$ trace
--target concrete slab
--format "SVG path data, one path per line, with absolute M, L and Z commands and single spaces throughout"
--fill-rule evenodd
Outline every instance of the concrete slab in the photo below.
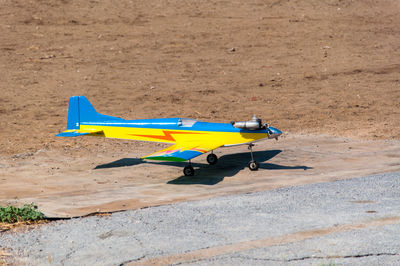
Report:
M 68 156 L 58 151 L 44 151 L 25 157 L 2 158 L 0 172 L 2 187 L 0 198 L 0 205 L 13 204 L 36 203 L 41 211 L 49 217 L 76 217 L 98 212 L 111 212 L 225 195 L 252 192 L 296 185 L 313 183 L 387 172 L 400 171 L 400 141 L 366 141 L 338 138 L 327 136 L 290 135 L 278 140 L 259 142 L 254 149 L 256 160 L 260 162 L 260 170 L 252 173 L 247 167 L 250 156 L 246 146 L 217 149 L 215 153 L 220 157 L 217 165 L 211 166 L 206 163 L 204 155 L 192 160 L 196 171 L 195 177 L 186 177 L 181 173 L 185 163 L 156 162 L 139 160 L 140 156 L 161 148 L 150 145 L 134 152 L 129 151 L 110 154 L 105 151 L 101 153 L 82 156 Z

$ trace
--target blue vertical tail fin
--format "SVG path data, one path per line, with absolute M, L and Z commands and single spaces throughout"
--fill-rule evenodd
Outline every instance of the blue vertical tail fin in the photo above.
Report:
M 79 105 L 79 115 L 80 123 L 85 122 L 100 122 L 114 120 L 123 120 L 122 118 L 105 115 L 101 114 L 97 112 L 89 101 L 85 96 L 76 96 L 78 97 Z
M 80 123 L 79 96 L 71 96 L 69 100 L 68 111 L 67 130 L 79 129 L 80 127 Z
M 67 127 L 67 131 L 75 131 L 75 133 L 61 133 L 57 136 L 70 136 L 82 135 L 74 130 L 79 130 L 81 123 L 92 123 L 108 121 L 113 120 L 124 120 L 121 118 L 115 117 L 101 114 L 97 112 L 89 101 L 85 96 L 72 96 L 69 100 L 68 114 Z

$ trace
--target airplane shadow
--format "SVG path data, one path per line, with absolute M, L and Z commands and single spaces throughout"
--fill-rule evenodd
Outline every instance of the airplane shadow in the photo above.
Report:
M 247 167 L 251 157 L 249 152 L 242 152 L 244 153 L 239 153 L 224 155 L 220 157 L 216 165 L 211 166 L 207 164 L 201 168 L 201 171 L 196 171 L 195 175 L 191 177 L 187 176 L 182 176 L 168 182 L 168 184 L 183 185 L 199 184 L 206 185 L 214 185 L 224 180 L 224 178 L 234 176 L 240 171 Z M 253 152 L 254 159 L 260 164 L 260 169 L 273 170 L 292 170 L 301 169 L 306 170 L 311 169 L 311 167 L 303 166 L 286 166 L 277 164 L 265 163 L 283 151 L 279 150 L 268 150 L 266 151 L 257 151 Z
M 114 168 L 130 166 L 136 165 L 140 164 L 144 162 L 142 159 L 136 158 L 122 158 L 124 159 L 120 159 L 113 162 L 99 165 L 98 165 L 93 169 L 95 169 Z
M 138 165 L 143 163 L 150 164 L 159 164 L 164 165 L 177 166 L 181 167 L 186 165 L 187 163 L 183 162 L 179 162 L 159 161 L 149 161 L 138 158 L 123 158 L 110 163 L 102 164 L 95 167 L 94 170 L 99 169 L 110 168 L 114 168 L 130 166 Z M 198 163 L 192 163 L 193 168 L 194 167 L 199 167 L 204 166 L 204 164 Z
M 181 185 L 191 185 L 195 184 L 208 185 L 214 185 L 224 180 L 225 177 L 230 177 L 236 175 L 241 170 L 247 167 L 248 163 L 250 160 L 250 152 L 242 152 L 244 153 L 239 153 L 224 155 L 219 158 L 216 165 L 210 165 L 206 163 L 192 163 L 192 165 L 195 169 L 195 176 L 181 176 L 167 182 L 168 184 Z M 312 167 L 302 166 L 290 166 L 268 163 L 265 162 L 282 152 L 281 150 L 268 150 L 266 151 L 257 151 L 253 152 L 254 159 L 260 163 L 260 169 L 273 170 L 295 170 L 300 169 L 305 170 L 312 169 Z M 167 165 L 183 167 L 188 163 L 176 162 L 154 161 L 147 161 L 137 158 L 124 158 L 110 163 L 98 165 L 94 169 L 114 168 L 138 165 L 142 163 Z M 200 172 L 195 168 L 201 168 Z

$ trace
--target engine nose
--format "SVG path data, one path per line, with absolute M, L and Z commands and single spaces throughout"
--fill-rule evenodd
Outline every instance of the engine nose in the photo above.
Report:
M 271 139 L 273 138 L 278 139 L 278 138 L 282 133 L 283 132 L 278 129 L 270 126 L 269 128 L 268 126 L 269 134 L 268 138 Z

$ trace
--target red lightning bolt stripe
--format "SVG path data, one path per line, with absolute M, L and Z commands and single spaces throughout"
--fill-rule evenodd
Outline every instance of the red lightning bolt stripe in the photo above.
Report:
M 204 153 L 208 152 L 207 151 L 207 150 L 199 148 L 195 147 L 197 148 L 193 148 L 189 150 L 198 151 Z
M 165 140 L 169 141 L 176 142 L 175 138 L 171 135 L 174 134 L 201 134 L 203 133 L 191 132 L 171 131 L 163 130 L 163 134 L 165 135 L 144 135 L 134 134 L 130 134 L 128 135 L 143 137 L 152 138 L 161 140 Z

